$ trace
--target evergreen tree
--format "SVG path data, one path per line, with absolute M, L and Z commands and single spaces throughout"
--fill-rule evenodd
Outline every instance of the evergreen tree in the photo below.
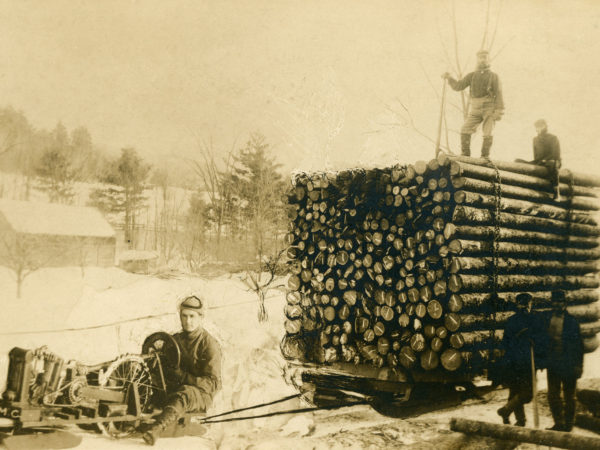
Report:
M 261 261 L 266 250 L 265 245 L 265 236 L 277 231 L 280 225 L 283 211 L 283 205 L 281 200 L 284 189 L 282 177 L 278 170 L 281 166 L 270 155 L 270 145 L 261 133 L 252 133 L 246 144 L 235 157 L 235 165 L 231 177 L 236 194 L 239 196 L 243 213 L 248 222 L 253 238 L 257 255 Z
M 143 193 L 151 166 L 145 163 L 133 148 L 126 148 L 121 151 L 121 156 L 110 164 L 107 173 L 102 177 L 102 181 L 110 186 L 95 190 L 90 196 L 90 203 L 106 212 L 115 213 L 124 213 L 124 223 L 125 239 L 130 248 L 135 248 L 135 226 L 136 212 L 144 205 L 145 197 Z
M 74 195 L 73 187 L 74 181 L 74 174 L 66 152 L 56 148 L 51 148 L 44 153 L 35 170 L 36 174 L 39 178 L 35 188 L 47 193 L 51 203 L 70 203 Z

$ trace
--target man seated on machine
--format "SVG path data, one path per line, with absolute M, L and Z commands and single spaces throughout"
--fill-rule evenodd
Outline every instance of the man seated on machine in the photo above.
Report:
M 179 306 L 179 312 L 182 327 L 182 331 L 173 335 L 181 352 L 181 361 L 179 367 L 165 369 L 165 376 L 168 396 L 166 405 L 149 429 L 143 431 L 143 439 L 148 445 L 153 445 L 164 430 L 189 412 L 204 412 L 210 407 L 215 394 L 221 387 L 221 351 L 219 342 L 202 327 L 202 320 L 204 316 L 204 301 L 198 296 L 193 295 L 184 299 Z

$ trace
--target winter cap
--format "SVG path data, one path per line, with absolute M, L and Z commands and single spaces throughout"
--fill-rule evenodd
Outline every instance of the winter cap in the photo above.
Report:
M 547 127 L 547 124 L 545 120 L 543 119 L 539 119 L 533 123 L 536 128 L 541 127 Z
M 526 305 L 533 300 L 533 298 L 531 294 L 524 292 L 523 293 L 519 293 L 516 297 L 516 301 L 517 305 Z
M 566 296 L 564 290 L 556 290 L 551 292 L 551 302 L 554 303 L 566 303 Z
M 179 312 L 185 309 L 194 311 L 201 315 L 203 315 L 204 310 L 203 309 L 204 305 L 204 301 L 200 297 L 196 295 L 192 295 L 187 297 L 180 303 L 179 308 Z

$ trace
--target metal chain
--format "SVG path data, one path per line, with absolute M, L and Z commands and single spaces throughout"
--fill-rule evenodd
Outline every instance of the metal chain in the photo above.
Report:
M 502 195 L 501 176 L 498 167 L 489 159 L 489 163 L 495 171 L 495 176 L 493 181 L 494 197 L 493 223 L 492 248 L 492 263 L 491 292 L 491 306 L 492 310 L 490 314 L 491 323 L 496 324 L 496 314 L 499 306 L 498 297 L 498 261 L 500 234 L 500 219 Z M 490 353 L 487 360 L 494 360 L 494 346 L 495 328 L 490 326 Z
M 567 212 L 566 218 L 567 222 L 567 227 L 565 233 L 565 237 L 563 247 L 562 264 L 566 267 L 568 263 L 568 246 L 570 238 L 572 221 L 573 210 L 572 206 L 574 194 L 574 177 L 573 173 L 569 170 L 567 170 L 568 176 L 568 185 L 569 189 L 568 194 L 566 205 L 565 205 Z M 565 270 L 563 273 L 563 284 L 562 288 L 564 288 L 566 284 L 567 271 Z M 557 182 L 560 186 L 560 177 L 557 172 Z M 558 190 L 560 190 L 559 186 Z

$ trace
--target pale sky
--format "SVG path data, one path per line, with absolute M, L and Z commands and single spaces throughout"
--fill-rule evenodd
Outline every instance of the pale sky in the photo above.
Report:
M 409 163 L 433 157 L 434 145 L 412 130 L 402 106 L 406 106 L 417 128 L 435 140 L 440 104 L 434 90 L 441 91 L 441 73 L 452 68 L 445 57 L 444 45 L 454 61 L 451 1 L 265 0 L 123 1 L 0 1 L 0 12 L 3 18 L 0 73 L 1 104 L 21 109 L 36 127 L 51 129 L 59 119 L 70 129 L 80 125 L 87 126 L 97 144 L 114 151 L 129 145 L 153 159 L 194 157 L 198 140 L 212 140 L 216 148 L 228 149 L 236 142 L 241 145 L 251 131 L 261 131 L 272 144 L 279 160 L 289 169 L 341 168 L 369 164 Z M 600 1 L 491 0 L 490 35 L 500 19 L 492 50 L 492 69 L 500 75 L 506 104 L 505 117 L 496 126 L 492 158 L 504 160 L 530 157 L 534 121 L 543 116 L 562 143 L 564 167 L 587 172 L 598 170 L 600 103 Z M 461 61 L 466 72 L 472 69 L 483 35 L 487 0 L 456 0 L 455 5 Z M 457 151 L 460 122 L 459 94 L 449 90 L 447 111 L 451 147 Z M 479 155 L 480 132 L 473 143 L 473 154 Z

